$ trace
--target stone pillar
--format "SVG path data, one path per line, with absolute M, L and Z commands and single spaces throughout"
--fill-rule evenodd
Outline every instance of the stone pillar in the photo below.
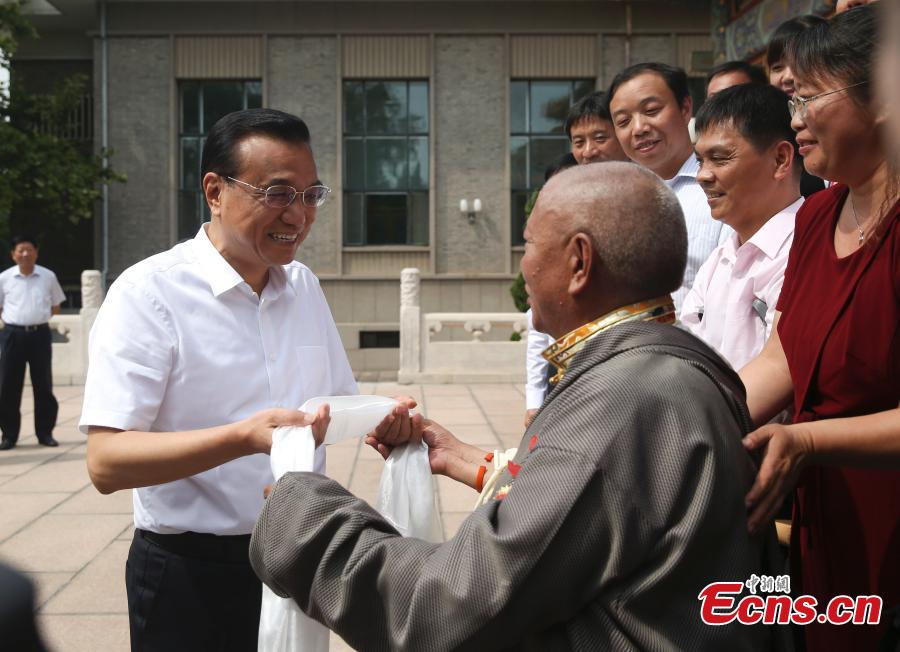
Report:
M 420 296 L 420 270 L 416 268 L 405 268 L 401 271 L 400 298 L 400 367 L 398 371 L 398 382 L 402 384 L 411 384 L 421 371 L 421 319 Z
M 80 320 L 78 331 L 78 336 L 81 340 L 77 345 L 76 353 L 79 357 L 79 367 L 81 382 L 83 382 L 87 372 L 88 362 L 88 351 L 89 335 L 104 297 L 101 273 L 97 270 L 83 270 L 81 276 L 81 289 L 82 307 L 79 314 Z
M 81 287 L 82 309 L 98 309 L 102 302 L 103 296 L 100 270 L 84 270 L 81 275 Z

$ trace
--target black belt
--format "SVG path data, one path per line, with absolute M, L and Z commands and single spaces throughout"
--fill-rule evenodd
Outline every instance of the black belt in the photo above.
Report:
M 5 323 L 3 328 L 9 328 L 10 330 L 28 332 L 34 332 L 45 328 L 49 328 L 49 324 L 45 323 L 33 325 L 27 325 L 27 326 Z
M 175 534 L 162 534 L 140 529 L 135 529 L 136 535 L 172 553 L 187 557 L 197 558 L 232 563 L 249 563 L 249 548 L 251 535 L 218 535 L 203 533 L 188 532 Z

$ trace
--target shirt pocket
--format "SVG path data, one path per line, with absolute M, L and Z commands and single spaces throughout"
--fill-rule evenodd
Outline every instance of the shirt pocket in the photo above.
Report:
M 325 346 L 312 345 L 296 346 L 296 353 L 298 364 L 298 369 L 302 391 L 300 403 L 317 396 L 326 396 L 332 394 L 332 376 L 328 351 Z

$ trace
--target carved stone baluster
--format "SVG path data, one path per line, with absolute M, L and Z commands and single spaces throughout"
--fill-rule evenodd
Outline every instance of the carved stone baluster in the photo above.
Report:
M 420 373 L 422 366 L 421 357 L 423 342 L 423 337 L 427 337 L 427 333 L 422 332 L 420 300 L 420 271 L 416 268 L 404 268 L 401 272 L 400 295 L 400 367 L 398 374 L 398 382 L 405 384 L 414 382 L 416 374 Z
M 472 337 L 473 341 L 479 342 L 483 341 L 484 334 L 490 332 L 491 328 L 491 321 L 480 319 L 475 319 L 473 320 L 469 320 L 464 323 L 464 329 L 468 332 L 472 333 Z

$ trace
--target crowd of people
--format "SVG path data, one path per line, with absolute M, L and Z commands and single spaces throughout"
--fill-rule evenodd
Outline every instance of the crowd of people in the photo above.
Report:
M 844 2 L 831 21 L 814 15 L 791 18 L 775 31 L 765 56 L 768 71 L 743 61 L 725 62 L 710 71 L 706 100 L 695 116 L 692 156 L 685 160 L 681 146 L 690 110 L 678 72 L 657 64 L 640 64 L 618 74 L 605 98 L 610 111 L 593 118 L 578 117 L 586 108 L 596 106 L 602 93 L 573 107 L 571 120 L 601 120 L 613 126 L 626 156 L 671 181 L 691 168 L 708 207 L 691 203 L 687 192 L 678 193 L 691 239 L 707 216 L 729 228 L 692 277 L 690 255 L 684 285 L 690 289 L 682 301 L 674 294 L 680 324 L 710 345 L 740 373 L 753 422 L 758 428 L 744 438 L 746 448 L 762 452 L 761 468 L 747 498 L 751 533 L 767 526 L 794 494 L 789 556 L 796 590 L 824 602 L 836 595 L 881 595 L 886 605 L 900 605 L 900 424 L 897 413 L 900 400 L 900 177 L 896 141 L 892 149 L 888 135 L 891 92 L 896 93 L 896 70 L 888 53 L 898 39 L 878 40 L 878 10 L 864 2 Z M 876 628 L 846 628 L 813 624 L 803 628 L 806 649 L 876 649 L 880 634 Z M 553 381 L 529 347 L 529 422 Z M 882 93 L 875 92 L 876 57 L 882 50 Z M 645 91 L 636 93 L 622 81 L 642 81 Z M 680 107 L 683 119 L 666 121 Z M 608 145 L 609 160 L 620 159 Z
M 488 451 L 466 443 L 403 400 L 365 440 L 387 458 L 395 447 L 421 439 L 428 445 L 432 472 L 471 486 L 476 507 L 451 540 L 438 544 L 402 537 L 383 516 L 321 473 L 288 473 L 273 486 L 268 454 L 276 426 L 309 425 L 320 442 L 329 424 L 328 406 L 311 415 L 293 409 L 312 396 L 356 394 L 357 388 L 318 280 L 295 256 L 330 191 L 319 181 L 309 130 L 300 118 L 268 108 L 230 113 L 211 128 L 202 153 L 202 187 L 212 217 L 195 238 L 128 268 L 111 286 L 92 331 L 81 429 L 88 435 L 87 464 L 93 484 L 103 493 L 133 488 L 136 528 L 125 571 L 132 650 L 255 650 L 263 582 L 359 649 L 874 650 L 899 636 L 887 613 L 900 603 L 900 117 L 900 38 L 900 1 L 840 0 L 835 18 L 795 17 L 776 30 L 762 67 L 731 61 L 710 71 L 706 101 L 695 112 L 684 71 L 659 62 L 634 64 L 572 108 L 565 125 L 572 153 L 551 167 L 526 226 L 522 270 L 530 300 L 525 431 L 517 449 Z M 773 519 L 789 505 L 789 595 L 813 597 L 822 608 L 835 596 L 879 596 L 884 608 L 880 624 L 745 624 L 737 616 L 712 625 L 701 609 L 707 587 L 748 580 L 785 575 L 785 548 L 778 543 Z M 0 278 L 5 321 L 23 279 L 49 279 L 27 251 L 28 271 Z M 5 335 L 3 354 L 26 341 L 36 328 Z M 4 416 L 4 442 L 14 445 L 19 422 Z M 0 406 L 10 416 L 22 390 Z M 318 447 L 315 468 L 324 472 L 324 447 Z M 51 446 L 51 424 L 37 432 Z M 45 313 L 62 300 L 51 293 Z

